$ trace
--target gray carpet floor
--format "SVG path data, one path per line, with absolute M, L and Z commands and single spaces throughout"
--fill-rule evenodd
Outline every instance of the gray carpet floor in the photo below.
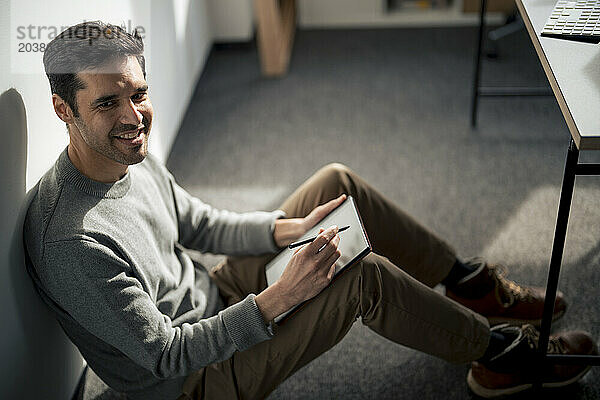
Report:
M 260 74 L 255 46 L 218 46 L 212 51 L 167 163 L 179 183 L 193 194 L 214 205 L 238 211 L 273 209 L 319 167 L 334 161 L 348 165 L 427 226 L 449 241 L 463 257 L 478 255 L 508 265 L 510 278 L 535 285 L 545 284 L 569 133 L 553 97 L 489 98 L 481 99 L 478 129 L 470 129 L 469 122 L 475 36 L 475 28 L 298 31 L 288 74 L 281 79 L 263 79 Z M 465 380 L 468 366 L 457 366 L 401 346 L 377 336 L 358 322 L 337 346 L 296 373 L 271 394 L 270 399 L 471 399 Z M 578 177 L 560 285 L 571 305 L 566 315 L 553 329 L 584 329 L 600 337 L 597 283 L 599 279 L 600 180 L 592 177 Z M 483 83 L 532 86 L 548 84 L 525 31 L 501 40 L 498 59 L 483 61 Z M 596 367 L 579 383 L 561 391 L 543 393 L 543 398 L 600 399 L 600 375 Z M 598 161 L 598 155 L 582 153 L 583 161 Z M 208 256 L 208 264 L 219 258 Z

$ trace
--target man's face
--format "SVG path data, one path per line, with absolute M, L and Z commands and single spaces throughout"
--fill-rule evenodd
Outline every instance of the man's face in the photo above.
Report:
M 106 66 L 81 72 L 77 75 L 85 83 L 85 88 L 78 91 L 76 95 L 79 116 L 74 118 L 75 129 L 71 129 L 70 135 L 74 135 L 86 152 L 92 150 L 101 156 L 125 165 L 140 163 L 146 156 L 148 151 L 148 137 L 150 132 L 153 114 L 153 110 L 148 94 L 148 87 L 139 63 L 134 56 L 110 61 Z

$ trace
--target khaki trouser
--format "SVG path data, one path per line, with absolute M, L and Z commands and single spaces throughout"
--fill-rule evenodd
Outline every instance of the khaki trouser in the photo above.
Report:
M 294 372 L 332 347 L 342 339 L 357 319 L 374 331 L 395 342 L 456 363 L 471 361 L 483 355 L 489 340 L 489 326 L 486 319 L 431 289 L 445 277 L 456 260 L 453 250 L 433 234 L 425 229 L 345 166 L 338 164 L 331 164 L 321 169 L 293 193 L 281 206 L 289 218 L 305 216 L 317 206 L 344 193 L 354 196 L 374 251 L 360 262 L 339 274 L 329 286 L 283 323 L 275 327 L 275 337 L 242 352 L 237 352 L 228 360 L 208 366 L 190 375 L 184 385 L 182 399 L 259 399 L 265 397 Z M 260 293 L 266 286 L 264 266 L 273 256 L 230 258 L 214 268 L 211 274 L 227 304 L 232 304 L 241 300 L 249 293 Z

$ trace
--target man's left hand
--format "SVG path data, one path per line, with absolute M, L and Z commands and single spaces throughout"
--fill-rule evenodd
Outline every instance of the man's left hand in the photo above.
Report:
M 284 247 L 291 243 L 300 237 L 313 227 L 332 211 L 345 201 L 347 197 L 345 193 L 340 196 L 326 203 L 318 206 L 310 212 L 307 216 L 300 218 L 279 219 L 275 221 L 274 236 L 275 243 L 280 247 Z

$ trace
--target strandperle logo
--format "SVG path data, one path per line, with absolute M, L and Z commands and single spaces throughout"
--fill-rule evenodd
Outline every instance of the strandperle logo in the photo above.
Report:
M 65 25 L 60 27 L 52 26 L 35 26 L 31 24 L 27 26 L 16 26 L 17 51 L 20 53 L 31 52 L 44 52 L 47 43 L 52 40 L 62 32 L 70 27 Z M 114 39 L 122 34 L 118 31 L 113 31 L 109 29 L 103 30 L 96 27 L 90 27 L 88 34 L 82 26 L 82 29 L 76 29 L 72 31 L 70 37 L 81 38 L 89 37 L 90 44 L 96 39 L 103 37 L 107 39 Z M 137 31 L 140 36 L 145 39 L 146 29 L 140 25 L 133 27 L 131 20 L 126 23 L 122 23 L 120 26 L 122 29 L 131 34 Z
M 10 36 L 10 54 L 11 72 L 17 74 L 44 74 L 42 58 L 48 43 L 70 27 L 86 21 L 99 21 L 121 27 L 125 32 L 132 34 L 137 31 L 144 41 L 144 53 L 146 57 L 150 57 L 151 42 L 150 26 L 151 16 L 150 8 L 151 2 L 146 0 L 105 0 L 101 2 L 86 2 L 71 0 L 54 0 L 50 3 L 45 0 L 11 0 L 10 17 L 11 21 Z M 73 36 L 90 37 L 90 44 L 97 38 L 104 37 L 109 39 L 121 34 L 120 31 L 106 30 L 91 27 L 92 31 L 87 32 L 74 30 Z M 145 67 L 149 73 L 149 64 Z
M 16 40 L 22 40 L 26 39 L 31 40 L 40 40 L 47 43 L 64 31 L 70 27 L 68 26 L 63 26 L 59 27 L 53 26 L 36 26 L 31 24 L 27 26 L 16 26 Z M 141 25 L 134 26 L 131 20 L 128 20 L 127 23 L 124 22 L 119 25 L 122 29 L 131 34 L 137 31 L 140 36 L 145 40 L 146 31 L 145 27 Z M 92 34 L 93 38 L 97 38 L 102 35 L 110 39 L 115 33 L 111 31 L 106 32 L 96 28 Z M 72 35 L 76 37 L 84 33 L 75 31 Z M 86 23 L 86 20 L 81 21 Z

